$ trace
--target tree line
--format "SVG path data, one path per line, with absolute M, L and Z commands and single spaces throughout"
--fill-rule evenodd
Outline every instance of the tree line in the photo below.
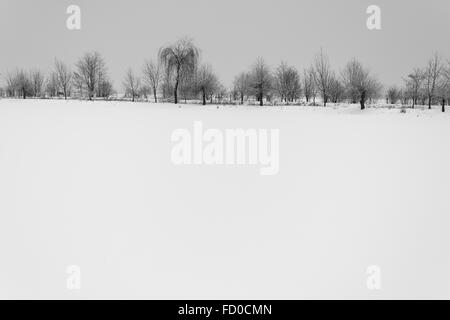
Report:
M 235 104 L 256 103 L 260 105 L 284 103 L 289 104 L 302 103 L 316 105 L 316 99 L 320 99 L 321 104 L 345 102 L 359 104 L 363 110 L 369 102 L 383 98 L 383 87 L 374 74 L 357 59 L 352 59 L 339 71 L 332 70 L 328 56 L 321 50 L 315 55 L 311 65 L 300 72 L 296 68 L 282 61 L 274 70 L 261 58 L 257 58 L 255 62 L 248 70 L 237 75 L 234 80 L 231 88 L 227 89 L 221 82 L 210 64 L 201 61 L 200 50 L 191 39 L 183 38 L 172 44 L 160 48 L 156 57 L 145 62 L 140 73 L 136 73 L 130 68 L 125 74 L 122 85 L 126 98 L 132 101 L 142 100 L 167 101 L 178 103 L 182 100 L 186 101 L 199 100 L 204 106 L 208 103 L 231 103 Z M 4 96 L 22 98 L 32 97 L 39 98 L 50 98 L 57 97 L 83 99 L 111 99 L 116 92 L 110 79 L 104 58 L 98 51 L 84 54 L 72 67 L 55 58 L 53 70 L 47 75 L 37 69 L 28 71 L 19 69 L 4 76 L 6 85 L 1 92 Z M 443 113 L 450 100 L 450 62 L 443 59 L 436 52 L 423 68 L 416 68 L 402 80 L 405 84 L 401 87 L 391 86 L 384 91 L 386 103 L 408 105 L 413 108 L 417 105 L 427 105 L 431 109 L 432 105 L 441 104 Z
M 386 103 L 397 104 L 395 103 L 410 104 L 413 109 L 416 105 L 428 105 L 429 110 L 435 104 L 440 104 L 443 112 L 445 112 L 445 106 L 450 103 L 450 61 L 445 62 L 439 54 L 435 53 L 428 61 L 426 65 L 422 68 L 414 68 L 411 73 L 404 78 L 404 83 L 403 87 L 399 88 L 395 86 L 389 87 L 386 92 Z

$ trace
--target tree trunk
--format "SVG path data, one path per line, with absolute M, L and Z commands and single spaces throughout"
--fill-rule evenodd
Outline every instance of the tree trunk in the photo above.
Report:
M 442 112 L 445 112 L 445 99 L 442 99 Z
M 181 67 L 179 64 L 177 67 L 177 72 L 175 85 L 174 92 L 174 103 L 177 104 L 178 102 L 178 94 L 177 96 L 179 82 L 180 78 L 180 71 Z
M 241 105 L 245 104 L 244 103 L 244 95 L 245 94 L 241 93 Z
M 178 80 L 176 80 L 174 91 L 174 103 L 177 104 L 178 102 L 177 92 L 178 90 Z
M 365 93 L 362 93 L 360 102 L 361 106 L 361 110 L 364 110 L 365 108 Z
M 431 109 L 431 102 L 432 104 L 431 100 L 431 96 L 429 96 L 428 103 L 429 109 Z
M 155 103 L 157 103 L 157 98 L 156 89 L 154 86 L 153 89 Z
M 260 106 L 263 106 L 263 95 L 264 94 L 260 93 L 260 97 L 259 98 L 260 102 Z
M 206 93 L 204 89 L 202 89 L 203 104 L 204 105 L 206 105 Z

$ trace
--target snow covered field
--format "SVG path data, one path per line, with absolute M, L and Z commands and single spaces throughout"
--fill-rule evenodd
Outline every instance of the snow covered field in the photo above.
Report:
M 450 114 L 435 110 L 368 109 L 361 112 L 357 106 L 339 107 L 267 107 L 199 106 L 141 103 L 1 99 L 0 104 L 0 298 L 211 298 L 450 298 Z M 223 129 L 234 128 L 280 129 L 279 174 L 262 177 L 255 166 L 175 166 L 171 161 L 171 133 L 178 128 L 192 129 L 194 121 L 201 121 L 206 127 Z M 373 264 L 381 269 L 381 290 L 368 290 L 366 269 Z M 72 291 L 66 287 L 68 266 L 80 266 L 82 288 Z

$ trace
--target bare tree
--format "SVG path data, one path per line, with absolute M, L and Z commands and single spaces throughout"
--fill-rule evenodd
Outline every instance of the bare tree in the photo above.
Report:
M 329 97 L 332 103 L 337 103 L 343 99 L 345 94 L 345 89 L 343 85 L 339 79 L 333 75 L 334 76 L 330 79 L 329 92 Z
M 329 89 L 331 80 L 333 75 L 331 70 L 329 61 L 328 57 L 324 54 L 322 48 L 320 52 L 315 56 L 314 63 L 314 68 L 315 82 L 320 93 L 322 97 L 324 105 L 325 106 L 328 101 L 329 97 Z
M 58 95 L 59 89 L 59 82 L 57 73 L 54 71 L 50 73 L 50 74 L 47 78 L 46 86 L 45 90 L 47 95 L 50 97 L 54 97 Z
M 14 96 L 18 96 L 24 98 L 25 100 L 27 96 L 31 96 L 33 91 L 32 83 L 26 72 L 23 70 L 16 70 L 14 74 L 8 74 L 7 79 L 8 91 Z
M 415 68 L 412 73 L 408 75 L 407 79 L 405 79 L 406 90 L 408 91 L 410 96 L 412 100 L 412 107 L 413 109 L 418 102 L 418 101 L 423 84 L 424 76 L 424 72 L 418 68 Z
M 157 91 L 159 87 L 159 84 L 161 80 L 161 66 L 159 62 L 155 63 L 152 61 L 150 61 L 145 63 L 143 73 L 144 74 L 144 78 L 148 85 L 152 90 L 154 96 L 154 100 L 156 104 L 157 102 Z
M 250 75 L 250 79 L 251 87 L 261 106 L 263 105 L 264 96 L 268 95 L 272 89 L 273 83 L 273 78 L 269 68 L 265 62 L 262 58 L 258 58 L 251 70 Z
M 34 97 L 40 97 L 42 92 L 44 81 L 45 80 L 44 77 L 43 73 L 39 70 L 34 70 L 30 72 L 30 79 L 32 87 L 32 93 Z
M 113 83 L 112 82 L 108 77 L 104 76 L 98 86 L 99 86 L 99 88 L 100 96 L 104 98 L 106 100 L 108 100 L 110 96 L 114 93 Z
M 174 100 L 175 104 L 178 103 L 178 88 L 182 74 L 193 74 L 198 62 L 200 52 L 198 48 L 193 44 L 192 40 L 184 38 L 171 45 L 164 47 L 159 50 L 159 56 L 160 60 L 166 69 L 167 73 L 172 73 L 173 71 L 175 75 L 174 96 Z
M 353 59 L 346 65 L 342 73 L 343 82 L 347 92 L 348 96 L 353 99 L 357 98 L 359 101 L 361 106 L 361 110 L 365 110 L 365 102 L 369 99 L 376 98 L 381 90 L 381 86 L 377 80 L 370 74 L 369 70 L 365 69 L 360 62 L 355 59 Z
M 219 103 L 222 103 L 225 98 L 227 97 L 228 93 L 228 91 L 226 87 L 219 81 L 218 80 L 214 91 L 214 95 Z
M 410 93 L 406 90 L 404 88 L 400 88 L 399 90 L 398 88 L 398 99 L 402 105 L 407 105 L 410 98 Z
M 180 77 L 179 84 L 179 90 L 178 88 L 179 96 L 183 99 L 184 99 L 185 103 L 187 103 L 187 99 L 189 99 L 193 97 L 193 96 L 197 94 L 197 90 L 195 80 L 195 76 L 196 69 L 193 73 L 189 72 L 183 72 Z
M 435 53 L 432 58 L 428 61 L 424 76 L 425 76 L 425 86 L 428 102 L 429 109 L 431 109 L 432 102 L 434 98 L 436 89 L 442 70 L 441 59 L 439 55 Z
M 127 94 L 131 95 L 133 103 L 135 101 L 135 97 L 139 95 L 138 94 L 140 90 L 141 85 L 140 83 L 140 79 L 134 75 L 134 74 L 130 67 L 127 72 L 123 83 L 125 90 L 126 94 Z
M 240 103 L 243 104 L 244 102 L 245 96 L 249 94 L 250 88 L 250 76 L 247 72 L 243 72 L 236 76 L 233 83 L 233 87 L 236 93 L 238 93 L 240 99 Z
M 278 67 L 275 73 L 275 78 L 274 80 L 275 84 L 275 88 L 282 101 L 288 102 L 292 102 L 299 97 L 301 91 L 300 78 L 299 74 L 295 67 L 289 66 L 283 61 Z
M 200 92 L 202 96 L 202 101 L 203 105 L 206 105 L 206 101 L 207 97 L 211 97 L 218 86 L 218 81 L 216 76 L 213 72 L 211 66 L 204 64 L 199 67 L 196 73 L 195 81 L 197 90 L 196 91 Z
M 162 78 L 162 91 L 163 99 L 168 99 L 173 92 L 174 85 L 173 84 L 173 75 L 169 68 L 165 68 L 161 71 L 163 71 Z
M 67 99 L 68 94 L 69 94 L 72 82 L 72 78 L 73 74 L 69 67 L 63 62 L 61 60 L 55 59 L 55 74 L 57 75 L 57 79 L 59 86 L 64 94 L 64 98 Z
M 17 80 L 15 76 L 15 74 L 11 73 L 8 72 L 5 77 L 6 85 L 6 93 L 8 97 L 16 97 L 16 96 L 18 93 L 18 89 Z
M 149 97 L 151 94 L 151 90 L 149 86 L 147 85 L 142 84 L 138 93 L 139 96 L 144 98 L 144 99 L 148 101 Z
M 84 82 L 83 78 L 76 72 L 74 72 L 72 77 L 72 81 L 75 88 L 78 92 L 78 97 L 81 98 L 82 98 L 83 94 Z
M 307 103 L 309 103 L 310 99 L 313 99 L 315 105 L 316 89 L 315 78 L 314 73 L 314 69 L 311 65 L 311 67 L 307 69 L 304 69 L 303 82 L 303 90 L 305 98 Z
M 396 86 L 392 86 L 390 87 L 389 87 L 386 93 L 386 96 L 388 103 L 392 104 L 396 104 L 399 99 L 401 99 L 402 93 Z
M 288 92 L 288 98 L 292 103 L 301 97 L 302 89 L 300 75 L 298 71 L 293 66 L 290 72 L 291 76 L 290 84 Z
M 442 67 L 442 73 L 439 81 L 437 85 L 437 95 L 440 100 L 441 100 L 442 112 L 445 112 L 445 108 L 446 100 L 448 104 L 449 102 L 450 104 L 450 60 L 447 65 L 447 68 Z
M 26 99 L 27 96 L 31 96 L 33 93 L 32 83 L 26 72 L 22 70 L 17 69 L 12 73 L 8 72 L 5 78 L 6 82 L 6 92 L 9 97 L 14 97 Z
M 76 63 L 76 70 L 74 75 L 77 79 L 82 81 L 84 87 L 87 91 L 89 100 L 91 100 L 95 92 L 97 88 L 98 90 L 100 80 L 103 79 L 106 73 L 106 68 L 103 57 L 97 52 L 87 53 Z
M 103 92 L 103 90 L 107 85 L 110 81 L 107 74 L 106 66 L 104 62 L 103 57 L 100 61 L 100 66 L 98 70 L 97 79 L 97 97 L 105 97 L 105 92 Z

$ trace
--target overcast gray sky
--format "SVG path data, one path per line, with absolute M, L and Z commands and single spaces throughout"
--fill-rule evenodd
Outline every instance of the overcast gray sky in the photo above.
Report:
M 183 36 L 190 36 L 201 49 L 203 60 L 210 62 L 224 83 L 229 85 L 236 74 L 248 68 L 258 55 L 264 57 L 270 65 L 275 66 L 282 60 L 301 68 L 308 65 L 321 46 L 329 56 L 333 67 L 338 71 L 351 57 L 357 57 L 375 72 L 385 86 L 401 83 L 401 79 L 415 66 L 422 66 L 434 51 L 439 51 L 445 58 L 450 58 L 450 0 L 411 1 L 407 0 L 237 0 L 47 0 L 0 0 L 0 74 L 16 67 L 50 69 L 55 56 L 71 63 L 86 51 L 96 50 L 104 55 L 116 89 L 121 87 L 123 75 L 128 67 L 139 70 L 146 59 L 155 57 L 159 47 Z M 382 30 L 370 32 L 366 27 L 366 8 L 372 4 L 380 5 L 382 12 Z M 80 5 L 82 14 L 82 26 L 80 31 L 69 31 L 66 27 L 66 9 L 71 4 Z

